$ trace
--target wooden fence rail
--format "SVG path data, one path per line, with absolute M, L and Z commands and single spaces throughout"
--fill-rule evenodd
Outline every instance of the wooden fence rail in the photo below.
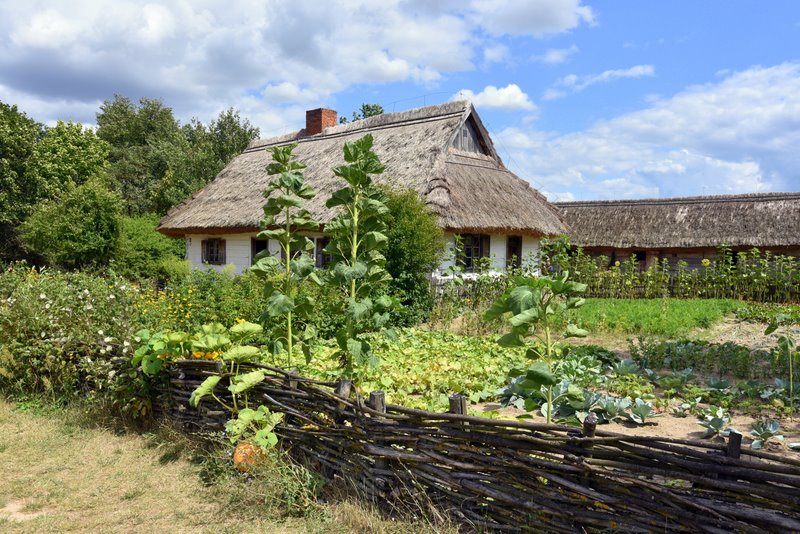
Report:
M 459 521 L 480 530 L 508 532 L 574 532 L 581 529 L 632 532 L 667 531 L 702 532 L 800 532 L 800 459 L 740 448 L 741 440 L 734 437 L 727 444 L 683 439 L 621 435 L 595 428 L 591 420 L 581 428 L 465 416 L 466 401 L 460 396 L 451 397 L 450 413 L 434 413 L 385 403 L 382 392 L 372 392 L 366 399 L 346 381 L 334 383 L 307 379 L 276 368 L 258 365 L 267 372 L 267 379 L 251 392 L 249 401 L 286 414 L 277 432 L 285 449 L 304 458 L 326 477 L 341 477 L 352 482 L 364 495 L 389 507 L 412 501 L 430 502 Z M 170 387 L 163 408 L 167 415 L 191 429 L 220 430 L 229 415 L 212 402 L 203 402 L 197 410 L 188 405 L 189 394 L 210 374 L 219 372 L 217 361 L 179 361 L 171 371 Z M 223 380 L 216 388 L 218 397 L 228 390 Z

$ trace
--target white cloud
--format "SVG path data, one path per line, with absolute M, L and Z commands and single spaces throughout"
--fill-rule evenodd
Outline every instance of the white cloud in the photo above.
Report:
M 553 65 L 563 63 L 569 59 L 573 55 L 579 51 L 579 49 L 575 44 L 567 48 L 555 49 L 548 49 L 544 54 L 535 56 L 532 59 L 537 62 Z
M 583 131 L 562 135 L 518 128 L 509 128 L 493 135 L 502 141 L 501 155 L 519 175 L 542 185 L 542 189 L 558 195 L 570 192 L 578 198 L 631 198 L 704 194 L 717 194 L 800 189 L 800 180 L 797 176 L 800 159 L 796 147 L 800 146 L 800 63 L 787 63 L 768 68 L 756 67 L 733 74 L 718 83 L 691 87 L 669 98 L 657 99 L 644 109 L 599 122 Z
M 637 78 L 655 76 L 655 68 L 651 65 L 637 65 L 626 69 L 618 69 L 606 70 L 599 74 L 595 74 L 579 76 L 575 74 L 570 74 L 562 78 L 555 83 L 555 87 L 547 90 L 542 99 L 549 100 L 553 100 L 565 96 L 567 91 L 576 92 L 580 92 L 592 85 L 628 78 Z
M 452 97 L 453 100 L 465 99 L 470 101 L 477 107 L 495 108 L 507 110 L 512 110 L 519 109 L 529 111 L 536 111 L 537 107 L 530 99 L 527 94 L 522 91 L 518 85 L 514 84 L 510 84 L 505 87 L 500 88 L 490 85 L 485 87 L 484 90 L 477 94 L 470 90 L 464 89 Z
M 208 0 L 116 0 L 112 9 L 97 0 L 33 0 L 21 2 L 0 1 L 0 85 L 4 99 L 14 94 L 14 103 L 30 102 L 34 108 L 27 110 L 40 121 L 51 122 L 58 118 L 93 122 L 97 104 L 117 93 L 135 98 L 161 96 L 183 122 L 194 116 L 210 121 L 216 111 L 231 106 L 269 111 L 260 125 L 264 132 L 287 122 L 301 121 L 303 104 L 331 105 L 337 94 L 356 85 L 406 82 L 428 88 L 456 73 L 474 70 L 476 65 L 510 61 L 514 51 L 497 36 L 509 34 L 541 36 L 566 31 L 594 22 L 593 11 L 578 0 L 545 0 L 527 3 L 509 1 L 428 2 L 423 0 L 333 0 L 327 3 L 314 0 L 228 0 L 225 4 Z M 535 111 L 533 103 L 522 93 L 496 95 L 487 101 Z M 34 109 L 46 111 L 45 115 L 34 114 Z
M 473 0 L 472 5 L 475 15 L 475 20 L 489 32 L 494 35 L 510 34 L 521 35 L 526 34 L 540 37 L 548 34 L 557 33 L 573 29 L 582 23 L 594 24 L 594 13 L 590 7 L 582 5 L 580 0 L 546 0 L 528 1 L 506 0 Z

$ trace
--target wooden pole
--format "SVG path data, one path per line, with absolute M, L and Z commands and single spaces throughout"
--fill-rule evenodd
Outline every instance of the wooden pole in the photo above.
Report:
M 594 438 L 596 433 L 597 419 L 596 415 L 591 411 L 588 416 L 584 419 L 582 431 L 583 437 L 588 438 Z M 584 458 L 588 459 L 592 458 L 593 452 L 593 441 L 586 441 L 582 443 L 583 454 Z M 590 477 L 590 473 L 586 472 L 581 476 L 582 481 L 585 485 L 589 485 Z
M 379 495 L 373 495 L 376 497 L 380 496 L 384 497 L 388 494 L 389 486 L 389 481 L 387 476 L 381 472 L 389 470 L 389 461 L 385 458 L 375 458 L 374 463 L 374 467 L 376 472 L 372 475 L 375 483 L 374 486 L 378 491 Z M 367 403 L 368 407 L 380 413 L 386 413 L 385 395 L 383 391 L 374 391 L 369 394 L 369 399 Z M 375 444 L 380 447 L 386 447 L 386 441 L 376 439 Z

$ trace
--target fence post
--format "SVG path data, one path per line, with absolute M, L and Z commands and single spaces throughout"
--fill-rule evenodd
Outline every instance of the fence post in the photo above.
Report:
M 298 373 L 297 368 L 292 368 L 288 373 L 288 374 L 284 379 L 284 386 L 288 389 L 293 390 L 297 389 L 298 379 L 297 381 Z
M 375 473 L 373 475 L 374 486 L 378 491 L 376 496 L 384 496 L 388 495 L 389 485 L 389 478 L 384 472 L 389 470 L 389 463 L 387 459 L 378 457 L 374 462 Z M 384 392 L 379 390 L 371 392 L 367 404 L 369 408 L 381 413 L 386 413 L 385 396 Z M 385 447 L 386 443 L 385 440 L 377 439 L 375 441 L 376 446 Z M 376 416 L 371 416 L 376 420 L 381 420 Z
M 335 389 L 335 394 L 344 398 L 349 399 L 352 386 L 352 381 L 345 379 L 340 379 Z M 341 402 L 337 404 L 336 412 L 337 411 L 336 423 L 340 424 L 344 422 L 345 418 L 343 413 L 346 407 L 344 403 Z
M 726 456 L 730 458 L 739 459 L 741 452 L 741 445 L 742 435 L 734 430 L 731 430 L 729 434 L 729 438 L 726 452 Z
M 596 415 L 591 411 L 584 420 L 582 430 L 582 434 L 584 438 L 594 438 L 595 436 L 597 421 Z M 583 453 L 582 454 L 584 458 L 592 458 L 593 452 L 593 441 L 584 441 L 582 444 Z M 589 484 L 590 474 L 587 472 L 581 475 L 581 479 L 584 484 Z
M 459 415 L 466 415 L 467 411 L 467 406 L 466 397 L 461 394 L 454 394 L 449 396 L 449 408 L 448 413 Z M 462 422 L 458 424 L 464 428 L 468 426 L 468 423 Z

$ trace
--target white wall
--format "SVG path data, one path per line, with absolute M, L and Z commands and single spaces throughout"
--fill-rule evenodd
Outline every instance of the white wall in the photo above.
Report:
M 240 274 L 253 264 L 251 239 L 256 237 L 257 233 L 243 234 L 203 235 L 204 234 L 188 235 L 186 240 L 187 257 L 193 268 L 203 269 L 210 268 L 220 271 L 229 268 L 236 274 Z M 226 252 L 226 265 L 210 265 L 202 263 L 202 239 L 217 238 L 225 240 Z M 268 248 L 273 255 L 280 255 L 280 244 L 274 240 L 269 240 Z M 321 234 L 308 234 L 313 239 L 323 236 Z
M 220 272 L 230 264 L 233 273 L 239 274 L 252 265 L 252 252 L 251 239 L 255 237 L 257 233 L 242 234 L 206 235 L 200 234 L 190 235 L 186 237 L 187 258 L 194 268 L 212 268 Z M 226 257 L 227 265 L 205 265 L 202 261 L 202 239 L 215 238 L 226 239 Z M 490 255 L 494 269 L 504 270 L 506 265 L 506 252 L 507 236 L 502 234 L 490 234 Z M 539 252 L 540 242 L 538 238 L 523 235 L 522 242 L 522 266 L 535 269 L 535 265 L 529 265 Z M 438 271 L 440 275 L 448 268 L 452 266 L 454 239 L 454 233 L 445 233 L 444 237 L 446 249 L 445 258 Z M 279 244 L 273 240 L 269 240 L 268 248 L 273 255 L 280 255 L 280 250 Z M 323 234 L 308 234 L 313 240 Z
M 490 234 L 490 256 L 492 260 L 493 269 L 502 270 L 506 269 L 507 235 L 503 234 Z M 540 249 L 540 239 L 529 236 L 523 236 L 521 253 L 523 266 L 535 270 L 537 266 L 536 259 Z M 452 266 L 453 252 L 455 244 L 454 234 L 449 232 L 444 234 L 445 246 L 445 259 L 438 270 L 439 274 L 443 273 L 447 269 Z

